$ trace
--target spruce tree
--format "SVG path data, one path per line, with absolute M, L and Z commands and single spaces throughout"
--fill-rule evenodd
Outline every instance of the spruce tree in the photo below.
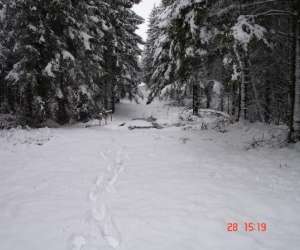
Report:
M 13 1 L 1 0 L 1 7 L 1 52 L 0 56 L 1 72 L 0 104 L 2 109 L 17 115 L 21 123 L 38 126 L 48 119 L 52 119 L 62 124 L 74 120 L 87 120 L 91 118 L 103 109 L 114 109 L 115 96 L 119 96 L 121 92 L 133 97 L 139 80 L 139 72 L 138 57 L 140 53 L 138 46 L 142 39 L 135 34 L 137 27 L 143 20 L 131 10 L 132 5 L 140 1 L 111 1 L 105 0 L 89 1 L 85 0 L 73 1 L 69 0 L 59 1 L 43 1 L 39 0 Z
M 112 57 L 115 61 L 115 63 L 111 76 L 114 76 L 117 70 L 116 78 L 112 80 L 114 83 L 113 87 L 116 95 L 123 97 L 126 95 L 131 99 L 137 94 L 137 86 L 141 81 L 139 74 L 141 70 L 138 62 L 138 58 L 141 54 L 141 50 L 138 45 L 143 43 L 141 38 L 135 33 L 138 27 L 144 20 L 131 10 L 133 4 L 141 2 L 139 1 L 124 1 L 118 0 L 120 1 L 114 1 L 111 5 L 112 10 L 111 21 L 113 28 L 113 42 Z
M 154 68 L 155 68 L 153 64 L 154 54 L 155 50 L 154 50 L 156 42 L 160 33 L 159 23 L 158 19 L 160 14 L 163 9 L 161 6 L 159 7 L 154 6 L 154 7 L 151 12 L 149 19 L 149 27 L 147 31 L 147 39 L 144 48 L 142 59 L 143 76 L 143 80 L 150 88 L 150 83 L 151 77 L 153 73 Z

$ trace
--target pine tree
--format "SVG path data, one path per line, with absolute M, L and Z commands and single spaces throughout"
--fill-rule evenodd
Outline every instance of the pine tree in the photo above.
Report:
M 295 45 L 296 49 L 295 54 L 295 84 L 294 82 L 295 87 L 294 96 L 295 94 L 294 103 L 294 109 L 293 128 L 294 136 L 295 140 L 299 141 L 300 139 L 300 3 L 296 1 L 295 2 L 295 8 L 296 12 L 295 23 Z
M 115 65 L 112 70 L 112 77 L 117 71 L 116 78 L 111 80 L 114 82 L 113 87 L 116 95 L 122 97 L 126 95 L 131 99 L 137 94 L 137 86 L 141 81 L 139 74 L 141 70 L 138 62 L 138 58 L 141 54 L 141 50 L 138 45 L 143 43 L 141 38 L 135 32 L 139 26 L 144 20 L 131 10 L 133 4 L 141 2 L 139 1 L 114 1 L 111 5 L 112 11 L 111 20 L 113 27 L 113 47 L 112 51 L 113 53 L 112 57 L 115 61 Z
M 79 72 L 76 82 L 80 81 L 80 85 L 76 97 L 77 102 L 73 106 L 77 107 L 79 111 L 79 116 L 80 120 L 86 120 L 90 118 L 105 106 L 104 95 L 105 90 L 104 86 L 106 71 L 105 53 L 108 45 L 104 42 L 107 36 L 110 32 L 110 21 L 107 16 L 110 10 L 109 6 L 103 1 L 81 1 L 75 7 L 77 11 L 76 15 L 78 24 L 80 28 L 79 35 L 80 41 L 75 48 L 79 64 L 78 68 Z
M 43 118 L 45 114 L 45 102 L 43 94 L 44 83 L 40 77 L 42 69 L 41 64 L 43 54 L 42 41 L 40 40 L 45 28 L 43 23 L 40 18 L 42 14 L 37 9 L 36 5 L 40 4 L 42 2 L 26 1 L 8 2 L 6 9 L 6 17 L 4 21 L 4 32 L 7 37 L 5 44 L 9 54 L 7 59 L 9 71 L 5 77 L 6 84 L 10 86 L 10 91 L 12 95 L 9 95 L 11 105 L 11 109 L 16 111 L 20 116 L 22 113 L 22 120 L 26 123 L 31 120 L 33 123 L 40 122 Z M 12 13 L 14 18 L 11 18 Z
M 200 105 L 200 82 L 205 80 L 206 71 L 205 64 L 207 51 L 206 50 L 206 42 L 201 35 L 206 31 L 203 28 L 206 18 L 206 8 L 205 3 L 200 3 L 175 1 L 171 4 L 168 2 L 159 20 L 162 23 L 160 33 L 155 44 L 154 61 L 153 65 L 156 65 L 154 72 L 151 77 L 151 81 L 154 83 L 149 97 L 148 104 L 165 88 L 177 89 L 185 94 L 189 88 L 193 94 L 193 104 L 194 114 L 198 113 L 198 109 Z M 176 15 L 172 13 L 177 13 Z
M 6 38 L 4 30 L 4 25 L 5 27 L 4 21 L 6 9 L 6 4 L 5 6 L 4 1 L 0 1 L 0 113 L 4 113 L 8 112 L 7 107 L 6 85 L 4 82 L 5 72 L 7 65 L 7 56 L 8 52 L 5 46 L 5 42 Z
M 296 43 L 292 49 L 292 41 L 294 36 L 290 34 L 290 20 L 296 7 L 291 7 L 291 2 L 297 3 L 297 1 L 251 1 L 247 0 L 217 1 L 176 1 L 163 1 L 161 13 L 156 17 L 157 23 L 157 34 L 146 49 L 145 63 L 147 71 L 151 73 L 145 78 L 150 80 L 151 92 L 149 98 L 150 103 L 154 97 L 168 92 L 173 93 L 176 88 L 183 93 L 181 97 L 193 97 L 195 115 L 199 106 L 206 107 L 210 106 L 212 83 L 217 80 L 224 86 L 222 96 L 222 104 L 218 105 L 222 109 L 226 105 L 228 112 L 238 119 L 241 117 L 250 121 L 259 121 L 278 124 L 283 123 L 289 123 L 297 127 L 297 112 L 292 116 L 291 108 L 293 102 L 297 110 L 298 94 L 297 84 L 289 84 L 296 81 L 298 75 L 290 67 L 292 55 L 296 55 Z M 151 26 L 149 30 L 149 42 L 153 31 Z M 152 60 L 153 64 L 146 63 Z M 150 51 L 154 51 L 151 56 Z M 297 66 L 296 59 L 294 65 Z
M 147 39 L 145 45 L 142 59 L 143 77 L 143 81 L 149 86 L 152 74 L 153 74 L 154 67 L 153 62 L 155 49 L 155 44 L 158 38 L 160 30 L 159 25 L 158 19 L 160 14 L 163 9 L 161 6 L 157 7 L 155 5 L 151 12 L 149 19 L 149 27 L 147 31 Z
M 105 0 L 89 1 L 85 0 L 73 1 L 69 0 L 57 1 L 28 0 L 24 1 L 6 1 L 2 0 L 5 12 L 1 12 L 1 53 L 0 57 L 1 75 L 0 101 L 2 109 L 17 114 L 19 119 L 22 123 L 37 126 L 43 123 L 47 119 L 52 119 L 60 123 L 65 123 L 71 120 L 86 120 L 91 118 L 102 109 L 114 109 L 115 97 L 123 91 L 133 97 L 137 85 L 140 81 L 138 59 L 140 52 L 138 45 L 142 40 L 134 32 L 143 20 L 131 10 L 132 5 L 140 1 L 111 1 Z

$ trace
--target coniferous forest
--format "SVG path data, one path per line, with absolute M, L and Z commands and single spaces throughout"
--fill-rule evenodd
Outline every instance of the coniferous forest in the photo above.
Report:
M 2 0 L 0 4 L 1 11 L 0 34 L 1 45 L 0 56 L 1 60 L 0 93 L 1 112 L 16 114 L 20 123 L 38 126 L 48 119 L 52 119 L 61 124 L 68 123 L 71 119 L 79 121 L 90 119 L 103 108 L 108 109 L 114 109 L 114 105 L 117 100 L 127 95 L 133 98 L 136 93 L 136 87 L 140 80 L 139 75 L 138 56 L 142 53 L 137 44 L 142 42 L 140 37 L 135 34 L 137 27 L 144 20 L 131 10 L 133 4 L 139 2 L 135 0 L 71 1 L 72 0 L 60 1 L 45 0 L 36 1 Z
M 176 99 L 180 102 L 186 96 L 193 98 L 193 109 L 196 114 L 200 107 L 212 108 L 211 99 L 215 88 L 220 96 L 220 103 L 212 107 L 229 113 L 235 121 L 245 120 L 279 124 L 289 124 L 291 129 L 290 140 L 299 138 L 299 104 L 299 9 L 300 5 L 299 1 L 265 1 L 241 0 L 179 1 L 165 0 L 161 5 L 154 8 L 151 15 L 147 41 L 143 59 L 144 75 L 144 81 L 150 85 L 152 91 L 149 98 L 149 102 L 160 93 Z
M 263 250 L 299 250 L 300 240 L 300 0 L 0 0 L 0 250 Z
M 48 119 L 52 119 L 61 124 L 67 123 L 71 120 L 80 121 L 92 119 L 102 108 L 114 110 L 115 102 L 128 95 L 133 100 L 138 93 L 137 86 L 143 80 L 150 88 L 149 103 L 156 97 L 162 95 L 182 102 L 184 98 L 193 98 L 193 110 L 196 115 L 200 107 L 215 108 L 230 114 L 235 121 L 245 120 L 279 124 L 288 124 L 290 128 L 290 140 L 298 140 L 300 132 L 299 98 L 299 2 L 295 0 L 253 1 L 216 0 L 164 1 L 153 9 L 149 20 L 150 25 L 140 68 L 141 49 L 138 44 L 143 44 L 142 40 L 135 32 L 143 19 L 133 12 L 131 7 L 141 1 L 120 0 L 112 1 L 8 1 L 2 0 L 0 4 L 1 12 L 1 57 L 0 93 L 1 113 L 14 113 L 20 123 L 35 126 L 39 126 Z M 210 103 L 216 88 L 221 101 L 217 104 Z

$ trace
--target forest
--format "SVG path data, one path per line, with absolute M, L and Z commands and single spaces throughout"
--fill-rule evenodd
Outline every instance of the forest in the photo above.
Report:
M 258 250 L 299 250 L 300 240 L 300 0 L 0 0 L 0 250 Z
M 136 87 L 139 82 L 140 68 L 138 64 L 138 56 L 142 53 L 137 44 L 142 43 L 141 38 L 134 33 L 138 25 L 144 21 L 130 9 L 137 0 L 71 1 L 51 1 L 37 0 L 22 1 L 0 0 L 1 11 L 0 34 L 0 70 L 0 106 L 1 113 L 10 113 L 16 116 L 19 124 L 37 126 L 42 125 L 47 119 L 51 119 L 61 124 L 67 123 L 71 120 L 82 121 L 90 119 L 103 108 L 108 109 L 114 109 L 114 105 L 117 100 L 128 95 L 133 99 L 136 94 Z
M 9 1 L 1 0 L 0 5 L 1 10 L 0 35 L 1 39 L 0 62 L 0 113 L 14 115 L 18 124 L 34 126 L 44 126 L 46 120 L 53 120 L 61 124 L 77 121 L 86 121 L 92 119 L 103 109 L 114 111 L 115 103 L 126 96 L 135 100 L 138 95 L 138 85 L 144 81 L 151 90 L 148 100 L 149 104 L 155 97 L 170 98 L 182 105 L 192 106 L 195 115 L 199 108 L 211 108 L 227 112 L 232 116 L 232 121 L 245 120 L 276 124 L 287 124 L 290 129 L 289 141 L 299 140 L 300 129 L 299 56 L 299 2 L 295 0 L 270 0 L 266 1 L 228 0 L 192 0 L 188 1 L 166 0 L 152 10 L 149 22 L 148 36 L 143 54 L 140 45 L 144 42 L 135 32 L 144 19 L 132 11 L 131 7 L 141 1 L 136 0 L 66 1 Z M 183 102 L 189 98 L 193 103 Z M 220 100 L 215 101 L 214 95 L 218 96 Z
M 147 41 L 143 59 L 144 75 L 144 81 L 150 85 L 151 90 L 149 101 L 161 93 L 180 102 L 186 97 L 193 99 L 193 110 L 196 115 L 200 107 L 211 108 L 216 108 L 231 115 L 234 121 L 245 120 L 279 124 L 284 123 L 290 126 L 290 140 L 299 140 L 299 20 L 299 1 L 249 1 L 245 0 L 237 1 L 232 0 L 208 1 L 170 1 L 165 1 L 153 10 L 151 15 Z M 211 104 L 213 94 L 218 94 L 220 99 L 217 104 Z

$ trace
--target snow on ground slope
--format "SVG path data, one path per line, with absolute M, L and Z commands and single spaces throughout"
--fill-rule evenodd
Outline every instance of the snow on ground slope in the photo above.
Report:
M 159 124 L 178 122 L 178 108 L 166 106 L 158 102 L 148 106 L 125 102 L 119 106 L 113 121 L 102 127 L 97 126 L 97 122 L 56 129 L 22 130 L 1 131 L 0 138 L 0 250 L 102 250 L 109 249 L 132 250 L 262 250 L 300 249 L 300 149 L 298 145 L 282 148 L 262 147 L 251 150 L 245 150 L 245 143 L 252 139 L 251 128 L 236 126 L 230 127 L 227 133 L 221 133 L 211 130 L 188 129 L 172 126 L 162 129 L 137 129 L 129 130 L 128 126 L 146 126 L 152 123 L 139 118 L 157 117 Z M 245 232 L 242 226 L 244 222 L 267 223 L 267 232 Z M 239 232 L 227 232 L 227 223 L 240 223 Z

